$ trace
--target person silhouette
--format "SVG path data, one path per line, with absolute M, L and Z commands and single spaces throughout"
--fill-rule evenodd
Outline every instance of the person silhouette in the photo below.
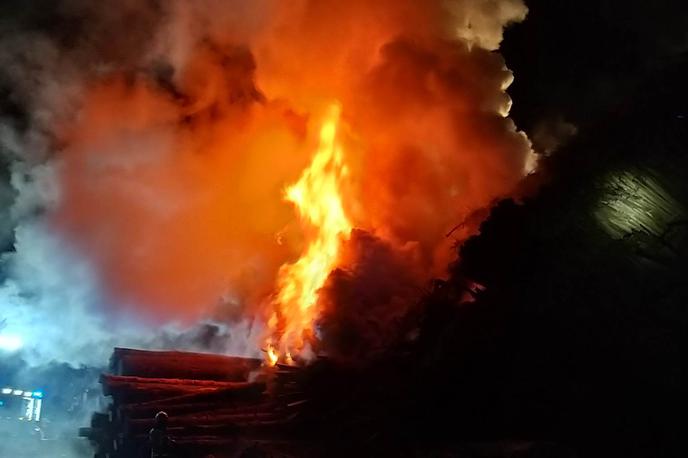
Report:
M 169 418 L 166 412 L 161 411 L 156 414 L 153 426 L 149 433 L 149 439 L 151 447 L 151 458 L 171 458 L 174 441 L 170 439 L 167 429 Z

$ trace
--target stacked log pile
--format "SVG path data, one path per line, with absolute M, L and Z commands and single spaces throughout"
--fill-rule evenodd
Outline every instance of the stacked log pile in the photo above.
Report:
M 209 354 L 162 351 L 147 351 L 116 348 L 111 358 L 109 373 L 101 375 L 103 394 L 113 399 L 107 411 L 93 414 L 90 428 L 83 428 L 79 435 L 89 438 L 96 448 L 95 458 L 150 457 L 148 437 L 156 412 L 165 411 L 169 416 L 168 433 L 176 443 L 175 456 L 194 458 L 212 454 L 217 457 L 240 456 L 241 450 L 259 445 L 267 449 L 288 441 L 290 425 L 294 423 L 301 400 L 295 386 L 296 369 L 289 367 L 263 368 L 261 360 Z

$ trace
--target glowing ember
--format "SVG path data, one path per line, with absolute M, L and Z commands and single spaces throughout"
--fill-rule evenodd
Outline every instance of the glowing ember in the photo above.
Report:
M 339 105 L 332 105 L 320 131 L 319 145 L 310 165 L 295 184 L 286 189 L 285 199 L 295 205 L 300 218 L 307 229 L 307 246 L 301 258 L 293 264 L 286 264 L 281 267 L 278 276 L 278 291 L 274 303 L 275 310 L 268 323 L 275 339 L 268 342 L 268 362 L 274 365 L 281 356 L 289 363 L 293 354 L 303 350 L 312 338 L 314 323 L 318 315 L 318 292 L 336 265 L 341 241 L 349 235 L 351 226 L 343 207 L 340 189 L 341 180 L 348 173 L 343 161 L 343 152 L 337 141 L 337 132 L 340 110 Z

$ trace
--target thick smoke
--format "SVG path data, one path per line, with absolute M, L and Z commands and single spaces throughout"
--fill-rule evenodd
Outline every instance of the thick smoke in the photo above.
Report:
M 100 3 L 64 0 L 35 12 L 10 2 L 0 28 L 1 141 L 14 199 L 10 212 L 13 250 L 5 255 L 1 304 L 8 328 L 42 330 L 29 340 L 41 358 L 87 362 L 101 360 L 113 343 L 157 342 L 151 327 L 171 322 L 194 323 L 200 320 L 239 324 L 226 330 L 232 343 L 210 345 L 215 351 L 255 352 L 261 317 L 280 265 L 298 258 L 304 242 L 292 208 L 283 200 L 283 188 L 297 179 L 315 149 L 321 114 L 334 100 L 342 104 L 342 138 L 350 171 L 343 201 L 358 231 L 346 246 L 342 264 L 325 287 L 323 335 L 346 341 L 332 326 L 349 311 L 370 310 L 378 326 L 399 315 L 432 275 L 442 275 L 455 240 L 444 236 L 458 223 L 512 190 L 521 177 L 531 144 L 507 116 L 511 101 L 505 91 L 512 78 L 497 50 L 505 25 L 524 18 L 527 10 L 520 0 L 355 1 L 123 1 Z M 385 341 L 368 339 L 369 330 L 351 325 L 366 344 L 379 348 Z M 190 346 L 188 340 L 171 338 L 163 339 L 170 345 Z M 9 198 L 5 185 L 0 198 Z

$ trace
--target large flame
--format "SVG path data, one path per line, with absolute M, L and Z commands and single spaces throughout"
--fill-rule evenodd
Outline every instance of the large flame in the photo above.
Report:
M 340 107 L 335 103 L 330 108 L 321 128 L 318 148 L 309 166 L 302 174 L 298 181 L 286 189 L 285 199 L 294 204 L 308 234 L 304 253 L 295 263 L 282 265 L 278 275 L 278 292 L 275 298 L 275 309 L 268 323 L 273 335 L 268 342 L 268 362 L 275 364 L 281 357 L 290 362 L 292 353 L 302 351 L 313 335 L 313 328 L 318 315 L 318 293 L 332 270 L 336 267 L 341 241 L 350 234 L 352 226 L 345 212 L 340 192 L 341 180 L 349 173 L 343 159 L 343 150 L 337 141 Z

